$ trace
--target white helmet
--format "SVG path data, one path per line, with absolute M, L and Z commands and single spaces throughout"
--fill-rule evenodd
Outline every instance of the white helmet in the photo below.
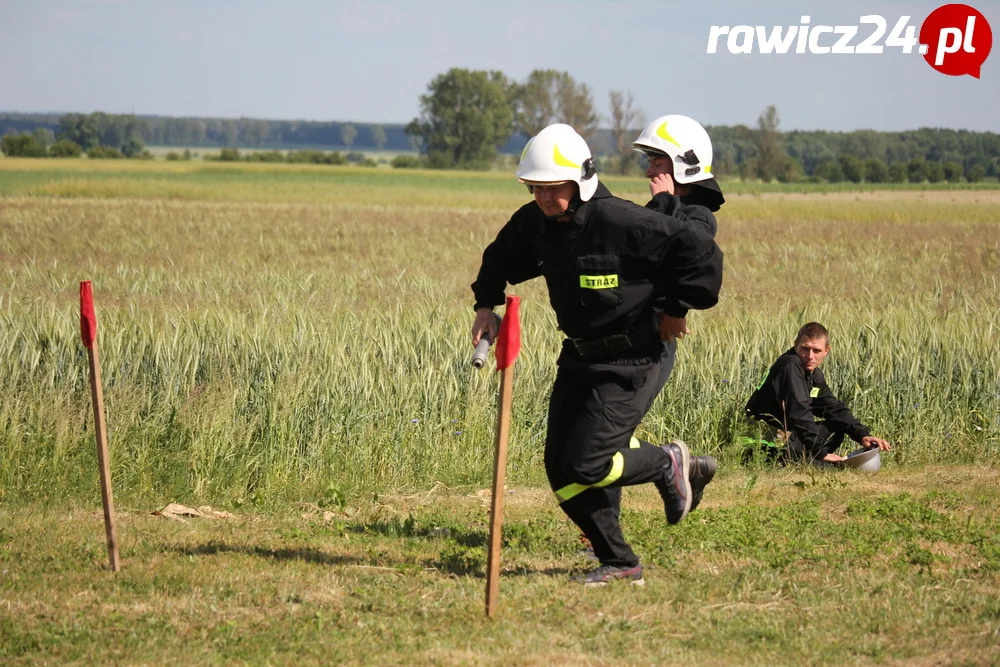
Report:
M 873 449 L 860 449 L 850 453 L 844 462 L 847 467 L 853 468 L 867 472 L 877 472 L 881 466 L 881 459 L 878 447 Z
M 689 184 L 707 180 L 714 177 L 711 172 L 713 156 L 713 151 L 711 141 L 705 129 L 696 121 L 689 117 L 681 115 L 667 115 L 656 119 L 646 127 L 632 145 L 634 150 L 653 156 L 666 156 L 672 159 L 674 167 L 674 181 L 681 184 Z
M 530 139 L 522 152 L 517 172 L 517 177 L 519 181 L 528 185 L 573 182 L 579 185 L 579 196 L 582 201 L 588 201 L 595 193 L 598 183 L 593 157 L 587 143 L 571 126 L 564 124 L 552 124 L 543 129 L 534 137 Z

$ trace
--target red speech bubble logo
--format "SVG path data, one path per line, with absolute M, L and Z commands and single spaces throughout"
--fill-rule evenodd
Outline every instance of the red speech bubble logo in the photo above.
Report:
M 921 27 L 919 38 L 921 52 L 929 65 L 938 72 L 952 76 L 958 76 L 967 74 L 979 79 L 982 65 L 990 53 L 992 46 L 992 30 L 986 18 L 975 8 L 962 4 L 948 4 L 935 9 L 924 21 Z

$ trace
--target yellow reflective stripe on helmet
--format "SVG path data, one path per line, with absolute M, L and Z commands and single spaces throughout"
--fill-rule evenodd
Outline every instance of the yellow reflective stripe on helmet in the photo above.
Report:
M 581 165 L 575 163 L 563 156 L 559 149 L 557 144 L 553 144 L 553 161 L 559 166 L 581 169 Z
M 573 483 L 559 489 L 554 492 L 559 503 L 566 502 L 589 488 L 601 488 L 609 485 L 619 480 L 623 472 L 624 466 L 624 458 L 621 452 L 616 452 L 612 459 L 612 466 L 611 470 L 605 478 L 594 484 L 588 485 Z
M 673 138 L 667 130 L 667 121 L 664 121 L 656 131 L 656 135 L 680 148 L 681 146 L 677 140 Z
M 638 449 L 642 446 L 641 445 L 639 440 L 633 436 L 633 437 L 630 438 L 629 448 L 632 449 Z
M 710 173 L 712 168 L 712 165 L 708 165 L 704 167 L 704 171 L 707 173 Z
M 519 161 L 519 162 L 524 160 L 525 156 L 527 153 L 530 146 L 534 139 L 534 137 L 532 137 L 527 143 L 524 148 L 520 156 Z

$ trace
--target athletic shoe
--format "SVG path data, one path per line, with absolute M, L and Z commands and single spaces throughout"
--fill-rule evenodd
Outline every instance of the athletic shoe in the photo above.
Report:
M 686 444 L 679 440 L 675 440 L 666 445 L 661 445 L 661 449 L 670 457 L 670 464 L 664 467 L 662 478 L 654 483 L 664 502 L 665 513 L 668 523 L 672 525 L 679 523 L 689 513 L 692 504 L 691 463 L 691 458 L 689 450 Z
M 573 578 L 574 582 L 583 584 L 587 586 L 604 586 L 615 580 L 625 580 L 634 585 L 644 585 L 642 564 L 631 567 L 621 567 L 610 565 L 603 565 L 591 571 Z
M 708 456 L 695 456 L 692 460 L 690 472 L 690 480 L 692 491 L 692 499 L 690 511 L 694 511 L 701 501 L 704 488 L 711 482 L 717 469 L 717 461 L 714 457 Z

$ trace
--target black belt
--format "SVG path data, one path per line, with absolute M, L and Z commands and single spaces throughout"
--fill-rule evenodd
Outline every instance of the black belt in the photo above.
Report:
M 615 359 L 631 348 L 639 347 L 659 340 L 658 334 L 654 332 L 646 332 L 635 331 L 628 333 L 617 334 L 600 338 L 571 338 L 567 340 L 581 358 L 586 361 L 602 361 Z

